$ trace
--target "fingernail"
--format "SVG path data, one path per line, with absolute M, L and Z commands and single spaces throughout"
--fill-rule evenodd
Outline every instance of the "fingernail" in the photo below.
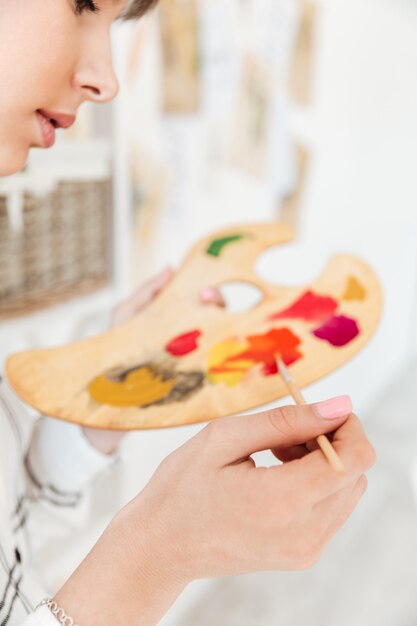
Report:
M 215 291 L 213 288 L 209 287 L 205 287 L 200 290 L 200 298 L 204 301 L 211 302 L 215 296 Z
M 215 305 L 219 307 L 226 307 L 225 301 L 221 293 L 215 288 L 205 287 L 200 290 L 200 299 L 203 304 L 208 304 Z
M 313 407 L 318 416 L 324 419 L 335 419 L 349 415 L 353 411 L 352 401 L 348 395 L 343 395 L 321 402 L 314 404 Z
M 174 273 L 172 269 L 168 267 L 167 266 L 157 277 L 157 281 L 159 281 L 159 285 L 160 284 L 164 286 L 167 283 L 172 279 Z

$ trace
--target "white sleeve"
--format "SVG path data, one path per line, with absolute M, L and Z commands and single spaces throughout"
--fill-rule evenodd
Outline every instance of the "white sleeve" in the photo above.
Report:
M 36 488 L 53 497 L 79 498 L 98 475 L 111 468 L 115 461 L 115 457 L 102 454 L 89 443 L 79 426 L 50 418 L 40 418 L 35 425 L 26 460 L 27 471 L 30 479 Z
M 120 506 L 118 481 L 123 479 L 122 472 L 112 470 L 117 466 L 122 469 L 117 457 L 104 455 L 91 446 L 79 426 L 47 418 L 41 418 L 35 425 L 26 458 L 27 491 L 30 512 L 27 521 L 27 529 L 30 539 L 33 567 L 44 589 L 53 594 L 79 564 L 94 544 Z
M 47 607 L 43 606 L 38 609 L 31 615 L 28 618 L 21 626 L 59 626 L 59 623 Z
M 37 416 L 23 405 L 5 382 L 0 380 L 0 612 L 8 613 L 0 623 L 57 626 L 56 618 L 44 606 L 27 618 L 27 614 L 43 597 L 52 597 L 87 554 L 116 512 L 124 502 L 124 468 L 118 457 L 104 455 L 91 446 L 79 426 Z

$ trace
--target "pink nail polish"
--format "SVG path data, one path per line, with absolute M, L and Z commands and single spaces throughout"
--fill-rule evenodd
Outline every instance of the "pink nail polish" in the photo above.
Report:
M 352 401 L 348 395 L 343 395 L 321 402 L 314 404 L 313 407 L 318 416 L 324 419 L 335 419 L 347 416 L 353 411 Z

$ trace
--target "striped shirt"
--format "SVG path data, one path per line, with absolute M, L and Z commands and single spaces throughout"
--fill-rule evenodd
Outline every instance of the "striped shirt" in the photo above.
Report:
M 99 475 L 115 467 L 114 458 L 103 455 L 91 447 L 78 426 L 35 415 L 20 402 L 3 379 L 0 383 L 0 626 L 56 626 L 57 622 L 44 606 L 33 614 L 34 608 L 43 598 L 52 596 L 84 557 L 100 534 L 114 510 L 115 503 L 107 503 L 109 518 L 105 507 L 98 514 L 94 505 L 94 487 Z

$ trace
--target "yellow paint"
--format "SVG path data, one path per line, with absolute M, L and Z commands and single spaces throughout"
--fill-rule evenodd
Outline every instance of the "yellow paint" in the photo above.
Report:
M 88 388 L 89 393 L 94 400 L 99 403 L 117 407 L 137 407 L 146 406 L 159 401 L 166 397 L 170 393 L 174 386 L 174 380 L 170 379 L 165 381 L 145 366 L 128 374 L 126 378 L 123 382 L 118 382 L 110 380 L 104 375 L 98 377 L 92 381 Z
M 208 369 L 210 370 L 219 366 L 223 364 L 226 360 L 243 352 L 247 348 L 246 344 L 233 339 L 231 339 L 223 342 L 212 347 L 209 354 L 208 363 Z
M 234 387 L 240 384 L 247 373 L 254 365 L 254 360 L 245 359 L 230 361 L 230 359 L 244 352 L 247 348 L 247 344 L 233 339 L 230 339 L 216 345 L 210 350 L 208 362 L 208 370 L 207 379 L 213 384 L 223 383 L 230 387 Z
M 224 371 L 220 372 L 209 372 L 207 375 L 207 379 L 210 383 L 215 384 L 223 383 L 230 387 L 235 387 L 240 384 L 246 374 L 246 371 Z
M 350 276 L 348 280 L 345 292 L 343 296 L 343 300 L 358 300 L 363 301 L 366 297 L 366 291 L 362 284 L 358 280 L 355 276 Z
M 250 369 L 254 366 L 255 362 L 252 360 L 245 359 L 247 360 L 241 359 L 243 360 L 230 361 L 226 363 L 228 364 L 224 367 L 229 371 L 246 371 Z

